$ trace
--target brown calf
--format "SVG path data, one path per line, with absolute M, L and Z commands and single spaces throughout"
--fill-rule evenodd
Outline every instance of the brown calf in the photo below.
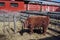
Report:
M 49 21 L 50 21 L 48 16 L 32 16 L 28 18 L 25 20 L 24 26 L 25 28 L 29 28 L 31 32 L 29 33 L 32 33 L 34 28 L 37 27 L 41 27 L 42 25 L 43 29 L 44 34 L 45 34 L 48 27 Z

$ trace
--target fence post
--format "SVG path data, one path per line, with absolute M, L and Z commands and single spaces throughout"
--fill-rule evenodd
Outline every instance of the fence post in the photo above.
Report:
M 8 18 L 8 24 L 10 29 L 10 14 Z
M 4 21 L 5 15 L 3 13 L 3 31 L 5 34 L 5 19 Z
M 8 16 L 7 20 L 8 24 L 7 31 L 10 33 L 9 29 L 10 31 L 10 15 L 8 13 L 8 15 L 7 18 Z
M 13 15 L 14 25 L 14 33 L 16 33 L 16 17 L 17 16 Z
M 4 13 L 3 15 L 3 31 L 5 34 L 5 29 L 4 24 L 5 26 L 4 17 Z

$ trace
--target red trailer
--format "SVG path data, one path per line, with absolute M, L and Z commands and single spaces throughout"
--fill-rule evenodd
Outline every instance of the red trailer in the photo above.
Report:
M 59 12 L 60 10 L 60 6 L 59 2 L 55 2 L 47 1 L 33 2 L 29 2 L 28 4 L 25 4 L 25 1 L 21 0 L 20 1 L 18 0 L 14 1 L 16 0 L 10 0 L 12 1 L 8 0 L 9 1 L 5 0 L 7 1 L 3 0 L 0 0 L 0 11 L 2 9 L 6 10 L 15 11 L 24 11 L 28 10 L 33 11 L 42 11 L 55 12 Z M 28 2 L 28 1 L 27 0 L 27 2 Z
M 16 11 L 20 11 L 24 10 L 24 2 L 20 1 L 22 2 L 13 1 L 15 2 L 9 1 L 0 1 L 0 10 L 4 9 L 5 10 Z
M 44 11 L 53 12 L 59 12 L 60 10 L 59 11 L 60 7 L 59 3 L 51 2 L 51 5 L 50 2 L 46 2 L 48 3 L 42 1 L 42 4 L 31 2 L 27 5 L 28 6 L 28 10 L 37 11 L 42 11 L 40 10 Z M 26 11 L 26 3 L 25 5 L 25 9 Z

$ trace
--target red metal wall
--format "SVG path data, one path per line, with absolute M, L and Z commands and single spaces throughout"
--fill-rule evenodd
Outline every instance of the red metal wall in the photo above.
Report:
M 26 11 L 26 3 L 25 5 L 23 1 L 18 2 L 18 1 L 11 2 L 13 1 L 0 1 L 0 2 L 4 2 L 6 4 L 4 6 L 0 6 L 0 10 L 3 9 L 13 11 Z M 56 6 L 52 5 L 54 6 L 50 5 L 51 6 L 47 5 L 42 5 L 42 6 L 41 8 L 41 5 L 35 4 L 28 4 L 28 10 L 37 11 L 41 11 L 40 9 L 42 8 L 42 12 L 43 11 L 56 12 L 60 11 L 60 6 Z M 18 3 L 18 7 L 11 7 L 10 3 Z
M 40 6 L 38 5 L 28 4 L 28 10 L 37 11 L 41 10 L 40 9 Z
M 50 5 L 42 5 L 42 11 L 47 11 L 52 12 L 56 12 L 60 11 L 60 6 L 56 6 L 52 5 L 48 6 Z M 29 4 L 28 5 L 28 10 L 36 11 L 40 11 L 41 7 L 41 5 Z M 24 9 L 26 10 L 26 5 L 25 3 Z
M 11 3 L 8 4 L 9 6 L 8 10 L 19 11 L 25 10 L 24 9 L 24 2 L 12 2 L 14 3 L 18 3 L 18 7 L 11 7 L 9 4 Z
M 6 4 L 4 6 L 0 6 L 0 10 L 5 9 L 5 10 L 16 11 L 20 11 L 24 10 L 24 2 L 18 2 L 14 1 L 16 2 L 6 1 L 0 1 L 0 2 L 4 2 Z M 18 6 L 17 7 L 13 7 L 9 4 L 11 3 L 18 3 Z

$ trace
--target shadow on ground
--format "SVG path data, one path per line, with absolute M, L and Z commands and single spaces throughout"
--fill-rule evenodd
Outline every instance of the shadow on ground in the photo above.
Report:
M 40 40 L 60 40 L 60 34 L 59 36 L 55 36 L 49 37 L 42 39 L 37 39 Z
M 24 33 L 26 32 L 30 34 L 30 30 L 28 29 L 22 29 L 24 30 L 20 30 L 19 32 L 22 36 L 23 34 Z M 42 34 L 44 32 L 40 29 L 34 29 L 33 32 L 38 34 Z
M 7 40 L 6 37 L 6 35 L 0 34 L 0 40 Z

